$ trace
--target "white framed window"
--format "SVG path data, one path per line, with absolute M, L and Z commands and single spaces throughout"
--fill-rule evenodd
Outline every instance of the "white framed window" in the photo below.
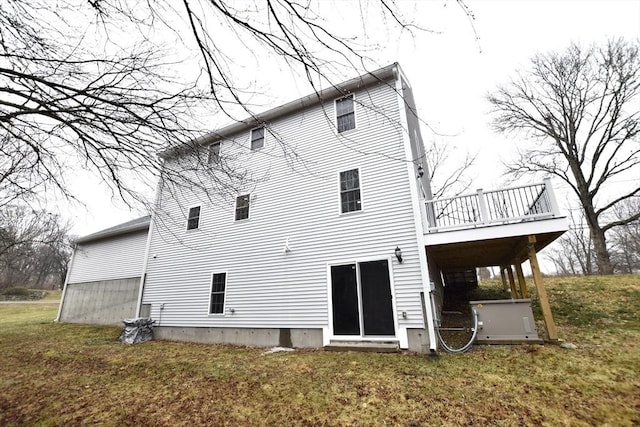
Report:
M 221 272 L 212 274 L 210 292 L 209 310 L 209 314 L 224 314 L 226 288 L 227 272 Z
M 339 173 L 340 203 L 340 209 L 341 213 L 344 213 L 356 211 L 360 211 L 362 207 L 360 184 L 360 172 L 358 168 L 349 170 Z
M 354 98 L 353 94 L 340 98 L 335 101 L 336 117 L 336 123 L 338 134 L 352 129 L 355 129 L 356 125 L 355 117 Z
M 251 130 L 251 149 L 252 151 L 257 150 L 263 147 L 264 146 L 265 136 L 265 127 L 262 127 Z
M 241 195 L 236 198 L 235 215 L 235 219 L 236 221 L 250 218 L 249 217 L 250 199 L 250 194 Z
M 187 230 L 197 229 L 199 226 L 200 214 L 200 210 L 201 210 L 200 206 L 194 206 L 196 207 L 191 207 L 189 210 L 187 221 Z
M 213 164 L 218 163 L 220 159 L 220 155 L 221 143 L 217 142 L 219 143 L 214 143 L 208 146 L 208 164 Z

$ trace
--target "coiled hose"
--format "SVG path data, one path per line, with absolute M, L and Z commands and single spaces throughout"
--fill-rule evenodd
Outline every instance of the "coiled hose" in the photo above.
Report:
M 441 327 L 441 321 L 439 320 L 437 321 L 436 334 L 438 338 L 439 342 L 444 350 L 448 353 L 456 354 L 459 353 L 463 353 L 469 350 L 472 346 L 477 336 L 479 323 L 478 318 L 478 313 L 475 307 L 471 309 L 474 323 L 472 330 L 472 335 L 469 341 L 465 345 L 461 347 L 456 349 L 451 347 L 447 345 L 440 333 Z

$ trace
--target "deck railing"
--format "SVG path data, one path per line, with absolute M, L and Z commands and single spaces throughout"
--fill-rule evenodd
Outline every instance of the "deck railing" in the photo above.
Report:
M 553 217 L 559 214 L 552 186 L 548 178 L 542 183 L 489 191 L 478 190 L 473 194 L 459 196 L 455 197 L 425 201 L 426 227 L 429 232 L 460 228 L 468 228 L 500 224 L 506 224 Z

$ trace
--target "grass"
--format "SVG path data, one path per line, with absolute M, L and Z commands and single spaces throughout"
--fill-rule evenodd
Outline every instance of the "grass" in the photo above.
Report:
M 388 425 L 412 426 L 427 425 L 640 425 L 640 321 L 640 276 L 607 277 L 546 279 L 547 289 L 561 337 L 578 345 L 578 350 L 567 350 L 554 345 L 537 345 L 478 347 L 463 355 L 442 355 L 435 359 L 413 354 L 334 353 L 315 350 L 265 354 L 263 349 L 154 341 L 129 347 L 116 341 L 120 328 L 51 323 L 58 308 L 54 305 L 0 305 L 0 424 L 49 426 L 60 425 Z M 496 292 L 494 283 L 488 292 Z

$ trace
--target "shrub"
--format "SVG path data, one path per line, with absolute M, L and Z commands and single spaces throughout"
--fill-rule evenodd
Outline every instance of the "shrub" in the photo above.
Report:
M 32 292 L 28 289 L 23 287 L 12 287 L 14 288 L 10 288 L 0 291 L 1 294 L 11 296 L 21 296 L 28 297 L 31 293 Z

